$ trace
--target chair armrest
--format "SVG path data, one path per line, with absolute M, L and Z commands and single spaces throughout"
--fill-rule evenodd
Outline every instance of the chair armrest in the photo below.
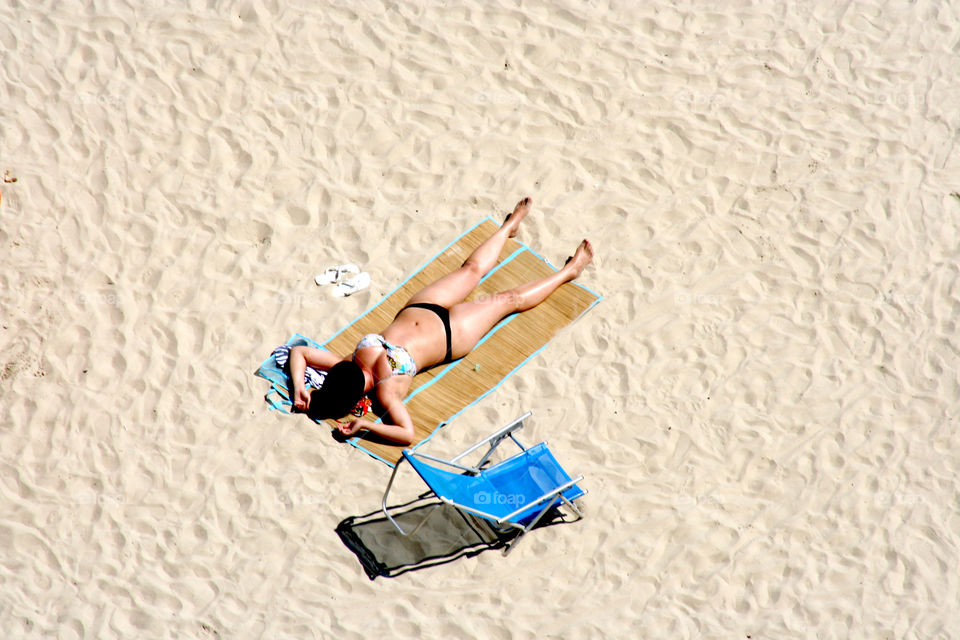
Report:
M 451 462 L 455 462 L 475 451 L 484 445 L 494 441 L 496 442 L 491 446 L 491 450 L 495 448 L 502 439 L 511 435 L 513 431 L 523 427 L 523 421 L 532 415 L 532 412 L 528 411 L 521 416 L 491 435 L 483 439 L 451 458 Z
M 434 462 L 441 463 L 472 474 L 477 474 L 481 471 L 478 468 L 462 465 L 453 461 L 446 460 L 424 453 L 414 452 L 409 455 L 411 455 L 426 459 Z
M 499 521 L 508 521 L 514 518 L 518 515 L 539 504 L 551 497 L 562 495 L 562 493 L 573 486 L 578 482 L 582 481 L 585 476 L 581 475 L 576 478 L 544 494 L 535 500 L 527 504 L 522 506 L 513 512 L 499 519 Z

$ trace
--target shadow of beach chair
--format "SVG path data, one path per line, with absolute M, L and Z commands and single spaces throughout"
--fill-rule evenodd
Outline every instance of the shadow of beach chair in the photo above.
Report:
M 472 557 L 493 549 L 502 549 L 509 539 L 499 534 L 482 519 L 474 517 L 448 505 L 424 503 L 419 496 L 407 504 L 392 506 L 393 516 L 403 526 L 411 530 L 417 528 L 417 535 L 401 536 L 380 509 L 368 514 L 346 518 L 337 525 L 336 532 L 345 546 L 354 553 L 366 574 L 372 580 L 381 577 L 395 578 L 408 572 L 431 568 L 463 558 Z
M 587 493 L 576 484 L 583 479 L 582 475 L 572 479 L 557 461 L 544 441 L 530 448 L 523 446 L 513 434 L 532 413 L 528 412 L 494 433 L 448 460 L 405 449 L 390 477 L 382 499 L 382 512 L 402 535 L 410 535 L 425 524 L 435 509 L 430 510 L 414 530 L 406 532 L 391 514 L 386 502 L 402 461 L 408 462 L 430 489 L 425 498 L 435 497 L 439 500 L 434 507 L 445 504 L 488 521 L 501 531 L 515 530 L 516 535 L 504 548 L 504 555 L 508 554 L 525 534 L 537 525 L 546 514 L 563 504 L 573 511 L 579 520 L 583 515 L 573 501 Z M 498 463 L 487 466 L 495 450 L 505 439 L 510 439 L 520 448 L 520 452 Z M 488 449 L 473 467 L 463 462 L 466 457 L 484 448 Z

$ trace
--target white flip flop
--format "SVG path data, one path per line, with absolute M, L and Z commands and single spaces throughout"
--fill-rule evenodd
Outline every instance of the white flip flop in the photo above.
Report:
M 363 272 L 351 277 L 345 278 L 338 282 L 332 291 L 332 295 L 336 297 L 346 297 L 368 288 L 371 283 L 371 279 L 369 273 Z
M 360 268 L 354 264 L 345 264 L 337 266 L 331 266 L 321 273 L 316 275 L 314 279 L 317 285 L 326 285 L 339 283 L 342 279 L 357 276 L 360 272 Z

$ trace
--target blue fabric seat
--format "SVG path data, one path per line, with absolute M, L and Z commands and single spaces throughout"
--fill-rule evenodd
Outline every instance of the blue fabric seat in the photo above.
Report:
M 552 508 L 561 503 L 570 507 L 582 517 L 573 502 L 587 493 L 577 484 L 583 477 L 572 479 L 557 461 L 544 441 L 527 449 L 516 440 L 512 432 L 520 427 L 527 414 L 449 461 L 408 450 L 403 451 L 402 458 L 412 466 L 439 500 L 492 522 L 500 527 L 507 526 L 520 529 L 522 535 L 532 528 L 540 518 Z M 499 444 L 508 437 L 521 448 L 520 452 L 492 466 L 484 467 L 485 463 Z M 472 468 L 458 461 L 484 444 L 491 445 L 480 463 Z M 387 496 L 398 468 L 398 464 L 391 477 L 384 495 L 383 510 L 401 533 L 405 533 L 390 516 L 386 503 Z
M 452 472 L 427 463 L 408 451 L 403 452 L 404 458 L 417 472 L 436 495 L 445 497 L 459 506 L 467 506 L 484 513 L 481 517 L 493 516 L 492 521 L 502 521 L 523 506 L 528 508 L 510 519 L 511 523 L 526 524 L 540 513 L 533 502 L 557 488 L 571 482 L 571 478 L 559 464 L 544 441 L 493 466 L 481 470 L 478 475 Z M 560 493 L 569 501 L 577 499 L 586 493 L 575 484 Z

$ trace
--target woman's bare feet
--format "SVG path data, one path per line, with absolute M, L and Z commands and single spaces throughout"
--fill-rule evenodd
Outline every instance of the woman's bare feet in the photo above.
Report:
M 565 264 L 564 269 L 568 271 L 569 279 L 574 279 L 580 275 L 585 267 L 592 262 L 594 255 L 594 251 L 592 245 L 589 240 L 584 239 L 577 248 L 574 255 L 568 258 Z
M 519 225 L 522 220 L 529 212 L 533 200 L 529 197 L 525 197 L 517 203 L 513 212 L 507 216 L 502 226 L 509 231 L 508 237 L 515 237 L 518 231 Z

